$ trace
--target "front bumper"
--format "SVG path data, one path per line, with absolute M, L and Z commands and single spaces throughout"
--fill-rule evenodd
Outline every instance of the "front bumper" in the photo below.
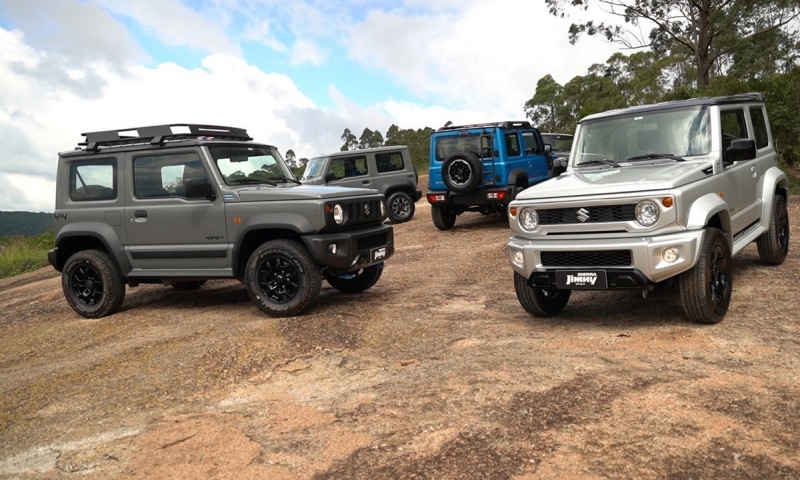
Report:
M 339 233 L 307 235 L 303 237 L 303 241 L 316 261 L 323 266 L 328 267 L 332 274 L 340 274 L 355 271 L 373 265 L 382 263 L 394 254 L 393 226 L 383 224 L 375 227 Z
M 589 270 L 606 272 L 609 281 L 606 288 L 579 287 L 586 289 L 640 288 L 649 290 L 655 284 L 692 268 L 696 263 L 700 253 L 704 231 L 698 230 L 659 236 L 641 237 L 564 239 L 560 238 L 546 238 L 526 239 L 515 235 L 510 238 L 506 248 L 513 270 L 531 281 L 532 286 L 545 286 L 548 281 L 554 281 L 556 272 L 575 274 Z M 679 253 L 678 258 L 670 263 L 662 258 L 663 251 L 674 247 Z M 628 258 L 624 261 L 604 261 L 612 258 Z

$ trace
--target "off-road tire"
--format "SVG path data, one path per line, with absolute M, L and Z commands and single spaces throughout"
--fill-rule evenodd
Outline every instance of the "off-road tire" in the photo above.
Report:
M 773 206 L 769 221 L 769 229 L 757 238 L 757 248 L 761 261 L 768 265 L 778 265 L 783 263 L 788 253 L 789 243 L 789 222 L 786 201 L 781 195 L 774 195 Z
M 445 205 L 437 204 L 431 204 L 431 213 L 433 222 L 436 228 L 443 231 L 453 228 L 457 215 L 453 209 Z
M 62 271 L 62 288 L 67 301 L 71 308 L 80 315 L 87 318 L 100 318 L 115 313 L 120 307 L 123 302 L 125 294 L 125 283 L 117 268 L 107 253 L 99 250 L 83 250 L 72 255 L 66 262 Z
M 415 212 L 415 204 L 411 196 L 406 191 L 396 191 L 389 195 L 386 200 L 386 211 L 391 222 L 396 224 L 406 222 L 412 219 Z
M 445 158 L 442 165 L 442 177 L 445 184 L 451 191 L 459 193 L 468 193 L 473 191 L 480 185 L 483 173 L 483 168 L 480 159 L 473 152 L 461 151 L 452 154 Z
M 207 281 L 205 280 L 198 280 L 194 281 L 178 281 L 171 284 L 172 288 L 179 291 L 189 291 L 196 290 L 202 287 Z
M 250 255 L 246 265 L 244 283 L 251 299 L 264 312 L 273 317 L 286 317 L 298 315 L 312 306 L 317 301 L 321 288 L 322 277 L 320 271 L 303 245 L 291 240 L 280 239 L 265 242 Z
M 728 309 L 732 294 L 732 271 L 731 248 L 729 243 L 723 232 L 715 228 L 708 228 L 705 232 L 697 264 L 691 269 L 681 274 L 679 278 L 679 286 L 682 304 L 685 313 L 690 320 L 696 323 L 713 324 L 720 322 L 724 317 Z
M 368 267 L 355 272 L 338 276 L 333 276 L 325 272 L 323 275 L 327 282 L 334 288 L 344 293 L 360 293 L 365 291 L 375 285 L 381 276 L 383 269 L 383 264 Z
M 551 317 L 557 315 L 564 309 L 568 302 L 571 295 L 571 290 L 547 289 L 531 287 L 527 279 L 519 273 L 514 272 L 514 284 L 517 297 L 519 302 L 526 311 L 531 314 L 538 317 Z

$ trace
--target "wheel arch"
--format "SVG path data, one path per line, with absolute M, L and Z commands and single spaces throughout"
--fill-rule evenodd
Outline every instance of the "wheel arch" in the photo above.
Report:
M 260 227 L 253 227 L 241 233 L 239 238 L 236 243 L 233 253 L 233 272 L 234 278 L 243 278 L 244 273 L 247 262 L 252 252 L 262 244 L 268 241 L 279 239 L 293 240 L 303 244 L 300 233 L 293 228 L 287 228 L 287 226 L 272 226 L 268 228 Z
M 510 171 L 508 175 L 508 185 L 520 186 L 526 189 L 529 185 L 529 181 L 527 173 L 524 169 L 518 168 Z
M 769 226 L 769 221 L 774 203 L 774 195 L 781 195 L 788 206 L 788 180 L 784 172 L 776 167 L 772 167 L 764 173 L 762 196 L 762 207 L 761 224 L 765 226 Z
M 688 215 L 687 228 L 691 230 L 703 229 L 709 227 L 717 228 L 723 232 L 731 246 L 733 243 L 730 215 L 727 203 L 717 194 L 713 193 L 709 193 L 696 200 L 692 206 Z
M 55 269 L 61 271 L 70 256 L 79 251 L 94 249 L 106 252 L 114 263 L 120 272 L 124 276 L 131 271 L 131 266 L 125 253 L 124 248 L 116 233 L 110 225 L 102 223 L 79 222 L 61 227 L 55 242 L 57 248 Z

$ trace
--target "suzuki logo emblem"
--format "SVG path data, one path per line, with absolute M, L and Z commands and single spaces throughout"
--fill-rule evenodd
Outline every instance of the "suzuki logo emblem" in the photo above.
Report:
M 366 216 L 369 216 L 370 212 L 370 209 L 368 204 L 365 204 L 364 207 L 364 212 Z
M 582 208 L 577 211 L 577 219 L 582 222 L 585 222 L 590 219 L 589 211 L 584 208 Z

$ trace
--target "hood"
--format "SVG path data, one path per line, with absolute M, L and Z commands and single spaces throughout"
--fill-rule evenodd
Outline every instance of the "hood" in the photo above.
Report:
M 263 185 L 242 187 L 235 190 L 242 202 L 262 201 L 321 199 L 326 199 L 374 194 L 378 194 L 378 190 L 362 188 L 341 187 L 306 185 L 300 185 L 288 184 L 290 185 L 271 186 Z
M 703 179 L 709 176 L 710 162 L 675 162 L 614 167 L 588 167 L 572 169 L 561 175 L 527 189 L 516 198 L 520 200 L 548 199 L 574 196 L 618 194 L 644 191 L 667 190 Z

